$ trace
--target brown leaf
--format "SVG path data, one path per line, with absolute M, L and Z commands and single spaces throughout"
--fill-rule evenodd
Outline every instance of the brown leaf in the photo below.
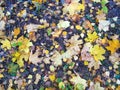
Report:
M 0 90 L 5 90 L 3 85 L 0 85 Z
M 36 50 L 36 51 L 33 55 L 32 51 L 31 51 L 29 59 L 30 62 L 36 65 L 41 62 L 43 58 L 41 58 L 37 57 L 40 55 L 39 50 Z
M 5 37 L 5 32 L 0 30 L 0 39 L 5 39 L 6 35 Z
M 93 31 L 94 29 L 91 23 L 89 22 L 91 21 L 86 20 L 83 24 L 84 28 L 86 29 L 90 28 L 89 29 Z
M 30 32 L 29 35 L 29 39 L 35 41 L 36 41 L 36 39 L 35 32 Z
M 59 37 L 59 36 L 62 32 L 62 30 L 58 30 L 54 32 L 52 36 L 54 37 L 52 38 L 58 37 Z

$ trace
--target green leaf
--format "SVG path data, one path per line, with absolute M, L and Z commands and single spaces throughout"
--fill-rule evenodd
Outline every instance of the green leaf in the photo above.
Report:
M 61 78 L 57 78 L 56 81 L 58 83 L 62 82 L 62 79 Z
M 13 76 L 16 76 L 17 72 L 17 71 L 19 67 L 18 65 L 14 63 L 10 63 L 9 65 L 8 63 L 8 73 Z
M 50 36 L 52 31 L 53 30 L 49 29 L 47 31 L 48 36 Z
M 17 43 L 13 43 L 12 46 L 12 47 L 16 47 L 17 45 Z
M 101 2 L 102 6 L 103 6 L 108 3 L 108 0 L 102 0 Z
M 73 90 L 73 86 L 69 84 L 66 85 L 68 90 Z
M 74 66 L 75 64 L 76 63 L 72 62 L 68 65 L 70 66 Z
M 65 85 L 64 82 L 60 82 L 59 85 L 59 89 L 64 90 L 65 89 Z
M 12 43 L 12 47 L 21 46 L 22 44 L 22 42 L 18 42 L 16 43 Z
M 62 68 L 65 70 L 70 66 L 67 64 Z
M 22 45 L 22 42 L 18 42 L 17 45 L 20 46 Z
M 105 5 L 104 7 L 103 5 L 102 10 L 104 13 L 108 13 L 108 9 Z
M 44 87 L 42 85 L 39 90 L 44 90 Z
M 75 85 L 75 90 L 84 90 L 84 88 L 82 84 L 79 84 Z

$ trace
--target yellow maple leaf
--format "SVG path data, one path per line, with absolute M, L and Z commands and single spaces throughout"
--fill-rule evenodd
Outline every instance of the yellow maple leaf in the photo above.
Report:
M 55 78 L 55 74 L 51 74 L 53 75 L 49 75 L 49 78 L 52 82 L 55 81 L 56 77 Z
M 19 67 L 23 67 L 24 66 L 24 60 L 26 61 L 28 61 L 28 58 L 29 58 L 29 53 L 21 52 L 19 51 L 19 52 L 16 52 L 12 54 L 12 56 L 13 58 L 12 58 L 12 62 L 16 62 L 19 65 Z M 23 59 L 25 59 L 23 60 Z
M 120 48 L 120 43 L 118 39 L 113 39 L 115 40 L 109 40 L 108 42 L 109 46 L 106 47 L 106 49 L 111 51 L 111 55 L 112 54 L 119 48 Z
M 22 44 L 23 45 L 19 46 L 19 50 L 22 51 L 26 52 L 27 54 L 29 51 L 29 47 L 33 45 L 31 41 L 30 43 L 30 40 L 26 38 L 25 39 L 22 35 L 20 38 L 19 37 L 17 41 L 20 42 L 22 42 Z
M 85 40 L 88 42 L 94 42 L 98 37 L 97 33 L 96 32 L 90 33 L 92 32 L 88 32 L 87 35 L 88 36 Z
M 10 49 L 11 49 L 11 44 L 9 40 L 7 39 L 1 41 L 2 45 L 1 47 L 3 48 Z
M 105 54 L 105 49 L 102 49 L 104 48 L 98 45 L 94 45 L 90 50 L 90 52 L 93 56 L 96 61 L 102 60 L 106 58 L 102 55 Z

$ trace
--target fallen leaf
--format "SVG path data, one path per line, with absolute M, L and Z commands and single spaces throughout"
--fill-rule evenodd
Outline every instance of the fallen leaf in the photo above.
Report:
M 32 50 L 29 57 L 29 62 L 34 63 L 32 64 L 39 65 L 37 64 L 41 62 L 43 58 L 39 58 L 38 56 L 40 55 L 39 51 L 37 50 L 33 55 Z
M 5 90 L 3 85 L 0 84 L 0 90 Z
M 69 13 L 72 17 L 76 12 L 80 12 L 81 10 L 84 11 L 85 9 L 84 0 L 83 0 L 81 5 L 79 2 L 79 0 L 72 0 L 72 2 L 68 5 L 64 5 L 63 12 L 64 13 Z
M 78 84 L 74 86 L 74 90 L 85 90 L 82 84 Z
M 1 41 L 2 45 L 1 47 L 3 48 L 10 49 L 11 49 L 11 44 L 9 40 L 7 39 Z
M 24 60 L 27 61 L 28 61 L 29 55 L 29 53 L 21 52 L 16 52 L 12 54 L 12 62 L 16 62 L 19 66 L 19 67 L 23 67 L 24 65 Z
M 113 40 L 109 40 L 108 43 L 109 44 L 106 48 L 106 49 L 111 51 L 111 55 L 112 54 L 119 48 L 120 48 L 120 41 L 117 39 L 111 39 Z
M 85 20 L 87 21 L 84 21 L 83 26 L 85 29 L 89 29 L 88 28 L 93 31 L 94 29 L 92 25 L 89 20 Z
M 49 74 L 49 79 L 53 82 L 54 82 L 56 78 L 55 74 L 51 74 L 50 76 Z
M 102 30 L 106 32 L 106 31 L 110 31 L 109 30 L 110 21 L 104 20 L 99 20 L 99 24 L 98 27 L 101 32 Z
M 27 11 L 26 10 L 22 10 L 16 15 L 19 17 L 26 17 L 27 15 Z
M 0 40 L 2 40 L 6 38 L 5 32 L 1 30 L 0 31 Z
M 85 90 L 85 89 L 87 86 L 87 81 L 86 80 L 81 78 L 78 74 L 77 76 L 73 76 L 70 80 L 71 82 L 75 84 L 75 85 L 80 84 L 83 86 L 84 90 Z
M 92 44 L 88 42 L 89 43 L 85 43 L 81 51 L 81 60 L 84 61 L 93 61 L 94 60 L 92 56 L 89 51 L 90 51 L 90 49 L 92 46 Z
M 0 73 L 0 78 L 3 78 L 4 76 L 4 75 Z
M 102 55 L 105 54 L 105 49 L 102 49 L 104 48 L 98 45 L 94 45 L 90 50 L 91 55 L 93 55 L 93 56 L 96 61 L 103 60 L 106 58 Z
M 114 64 L 115 62 L 120 61 L 120 60 L 119 56 L 120 58 L 120 54 L 119 54 L 115 52 L 114 54 L 113 52 L 113 54 L 109 56 L 109 60 Z
M 120 84 L 116 89 L 116 90 L 120 90 Z
M 13 76 L 16 76 L 18 68 L 18 65 L 13 63 L 9 63 L 11 64 L 8 64 L 8 73 Z
M 61 66 L 62 64 L 62 56 L 58 51 L 54 51 L 54 53 L 52 57 L 50 57 L 51 61 L 53 61 L 53 64 L 56 66 Z
M 95 70 L 96 70 L 100 68 L 100 65 L 102 65 L 100 61 L 98 61 L 96 62 L 93 58 L 93 61 L 92 59 L 88 65 L 88 68 L 91 70 L 93 66 Z
M 20 28 L 15 28 L 14 31 L 14 36 L 18 36 L 20 33 Z
M 98 82 L 96 82 L 94 86 L 95 89 L 93 90 L 104 90 L 104 88 L 100 86 L 100 83 Z
M 62 32 L 62 29 L 56 31 L 52 34 L 53 38 L 58 37 L 59 37 Z
M 98 39 L 98 36 L 96 32 L 90 33 L 92 32 L 88 32 L 87 35 L 88 37 L 84 39 L 88 42 L 95 42 L 96 39 Z
M 30 48 L 29 50 L 30 46 L 33 46 L 32 41 L 31 43 L 29 39 L 22 36 L 19 38 L 18 38 L 17 42 L 22 42 L 22 45 L 19 46 L 19 51 L 22 51 L 20 52 L 24 51 L 25 53 L 29 53 Z
M 58 88 L 64 90 L 65 89 L 65 85 L 64 82 L 60 82 L 58 86 L 60 87 Z
M 26 28 L 28 33 L 34 31 L 36 32 L 39 28 L 41 26 L 37 24 L 29 24 L 25 26 L 27 27 Z

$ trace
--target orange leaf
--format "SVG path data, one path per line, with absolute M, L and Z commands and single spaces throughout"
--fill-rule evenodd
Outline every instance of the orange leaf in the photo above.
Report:
M 20 28 L 15 28 L 14 31 L 14 35 L 16 36 L 20 34 Z

